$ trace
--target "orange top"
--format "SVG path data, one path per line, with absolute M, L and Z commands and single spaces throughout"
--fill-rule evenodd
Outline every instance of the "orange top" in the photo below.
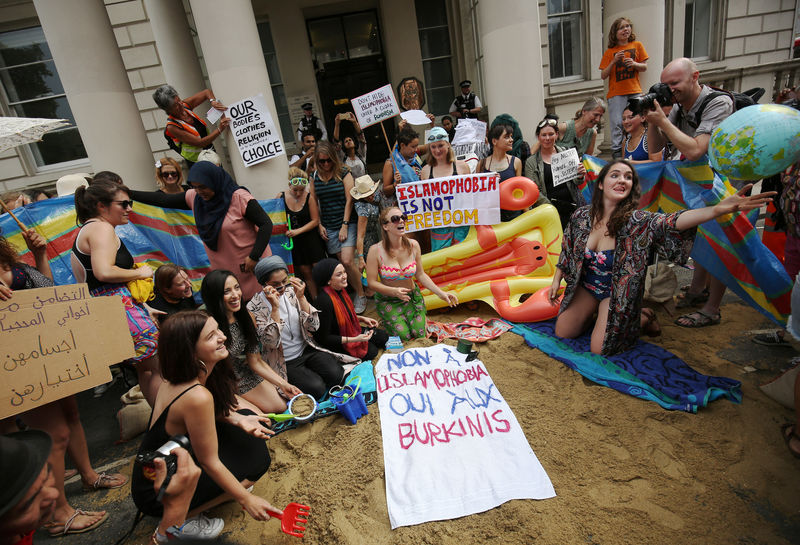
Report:
M 622 95 L 637 94 L 643 93 L 641 87 L 639 80 L 639 72 L 634 68 L 628 68 L 621 64 L 617 64 L 608 79 L 609 83 L 609 90 L 606 98 Z M 648 59 L 648 55 L 640 41 L 634 41 L 626 44 L 607 49 L 602 58 L 599 68 L 601 70 L 605 69 L 611 62 L 615 54 L 619 51 L 624 51 L 626 57 L 631 57 L 636 62 L 642 63 Z

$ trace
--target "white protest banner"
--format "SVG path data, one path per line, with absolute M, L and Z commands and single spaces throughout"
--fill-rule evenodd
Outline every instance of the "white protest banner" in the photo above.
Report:
M 451 144 L 454 146 L 473 143 L 481 143 L 486 141 L 486 133 L 487 123 L 474 119 L 467 119 L 459 119 L 455 129 L 456 133 Z
M 392 528 L 437 520 L 445 520 L 485 511 L 513 499 L 543 499 L 556 496 L 552 484 L 528 443 L 514 414 L 479 360 L 466 361 L 466 355 L 443 343 L 427 348 L 412 348 L 397 354 L 383 354 L 375 368 L 382 436 L 388 512 Z
M 551 165 L 553 185 L 557 186 L 570 180 L 575 179 L 578 175 L 578 168 L 580 161 L 577 152 L 574 148 L 570 148 L 562 152 L 552 155 L 551 160 Z
M 358 121 L 362 129 L 370 126 L 400 114 L 400 110 L 391 85 L 388 84 L 380 88 L 355 98 L 351 100 Z
M 479 225 L 492 225 L 500 223 L 500 201 L 499 176 L 495 173 L 461 175 L 400 184 L 396 185 L 396 193 L 400 207 L 409 217 L 405 229 L 410 232 L 441 227 Z
M 231 119 L 231 129 L 245 166 L 249 167 L 285 153 L 281 139 L 268 109 L 263 94 L 244 99 L 229 106 L 226 112 Z
M 2 338 L 0 377 L 0 419 L 17 414 L 110 381 L 111 377 L 109 366 L 134 356 L 134 349 L 122 300 L 119 296 L 91 297 L 86 284 L 73 284 L 46 288 L 15 291 L 11 299 L 0 302 L 0 331 Z

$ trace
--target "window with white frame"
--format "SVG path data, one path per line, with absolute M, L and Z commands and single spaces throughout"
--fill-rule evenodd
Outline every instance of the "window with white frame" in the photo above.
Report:
M 685 4 L 684 35 L 684 47 L 683 55 L 688 58 L 699 59 L 711 58 L 712 54 L 712 32 L 711 26 L 714 16 L 713 7 L 713 0 L 687 0 Z
M 582 0 L 547 0 L 548 45 L 550 62 L 550 79 L 571 78 L 577 78 L 583 76 L 583 11 Z
M 452 62 L 452 50 L 450 40 L 446 0 L 415 0 L 415 6 L 425 85 L 426 99 L 429 111 L 435 114 L 443 114 L 447 113 L 455 95 L 453 83 Z
M 54 62 L 41 27 L 32 27 L 0 33 L 0 85 L 11 116 L 36 118 L 67 119 L 72 126 L 47 133 L 40 142 L 27 145 L 36 168 L 44 170 L 52 166 L 87 158 L 87 154 L 77 128 Z
M 295 135 L 290 116 L 281 75 L 277 60 L 277 56 L 270 28 L 269 22 L 257 23 L 257 27 L 270 82 L 273 98 L 278 116 L 278 121 L 284 141 L 287 145 L 295 141 Z

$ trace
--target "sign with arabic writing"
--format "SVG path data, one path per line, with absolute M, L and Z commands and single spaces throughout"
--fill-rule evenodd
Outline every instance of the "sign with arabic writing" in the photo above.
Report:
M 0 420 L 107 382 L 111 380 L 109 366 L 135 355 L 123 304 L 119 296 L 91 297 L 86 284 L 72 284 L 54 287 L 15 291 L 11 299 L 0 302 Z

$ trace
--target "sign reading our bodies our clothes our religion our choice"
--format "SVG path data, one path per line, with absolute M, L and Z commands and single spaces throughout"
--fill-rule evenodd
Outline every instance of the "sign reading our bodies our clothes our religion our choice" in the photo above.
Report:
M 285 154 L 285 150 L 263 95 L 259 94 L 255 96 L 241 100 L 229 106 L 226 112 L 231 120 L 230 127 L 245 166 L 249 167 L 278 156 Z
M 15 291 L 11 299 L 0 301 L 0 334 L 2 341 L 0 352 L 0 419 L 15 415 L 110 381 L 111 377 L 109 366 L 134 356 L 134 350 L 121 297 L 91 297 L 86 284 L 70 284 L 52 287 Z
M 500 187 L 498 174 L 493 173 L 478 173 L 453 176 L 400 184 L 395 187 L 400 208 L 408 215 L 406 230 L 410 232 L 434 228 L 479 225 L 492 225 L 500 223 Z

